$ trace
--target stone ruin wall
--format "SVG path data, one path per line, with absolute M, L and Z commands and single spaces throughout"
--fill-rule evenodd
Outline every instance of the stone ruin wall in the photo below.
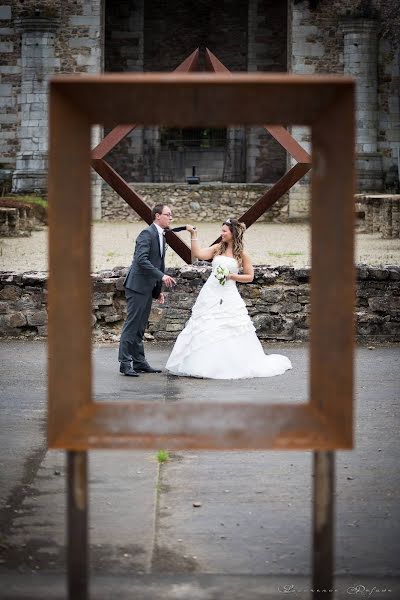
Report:
M 359 83 L 362 76 L 366 56 L 357 56 L 357 49 L 355 45 L 349 58 L 349 64 L 345 66 L 344 53 L 344 38 L 343 21 L 350 14 L 355 14 L 362 4 L 361 0 L 334 0 L 330 2 L 318 2 L 318 10 L 310 10 L 307 2 L 296 3 L 289 2 L 288 59 L 288 71 L 299 74 L 330 73 L 344 74 L 349 68 Z M 356 151 L 374 151 L 374 145 L 379 156 L 368 158 L 357 167 L 365 171 L 359 179 L 358 191 L 377 192 L 382 190 L 395 191 L 398 185 L 397 162 L 397 151 L 400 141 L 400 129 L 398 125 L 400 118 L 400 101 L 399 52 L 388 39 L 381 37 L 382 31 L 377 23 L 378 41 L 376 58 L 377 118 L 374 135 L 375 139 L 365 141 L 373 143 L 367 144 Z M 307 216 L 309 209 L 309 183 L 310 175 L 306 177 L 290 191 L 290 216 Z M 310 151 L 310 133 L 307 128 L 293 127 L 293 134 L 304 147 Z M 381 161 L 382 172 L 380 176 L 368 179 L 368 168 L 374 171 L 376 161 Z M 361 109 L 358 118 L 360 125 L 371 117 L 367 110 L 365 115 Z M 360 103 L 365 102 L 362 97 L 358 99 Z M 373 56 L 368 57 L 373 61 Z
M 21 108 L 21 78 L 23 65 L 21 55 L 23 24 L 18 22 L 22 19 L 35 16 L 35 10 L 40 10 L 40 14 L 49 21 L 53 21 L 56 27 L 56 34 L 54 38 L 54 54 L 47 52 L 49 66 L 54 73 L 97 72 L 102 71 L 102 54 L 101 45 L 102 35 L 101 12 L 101 0 L 66 2 L 59 0 L 26 0 L 22 3 L 18 0 L 4 0 L 0 7 L 0 122 L 1 126 L 0 139 L 0 163 L 7 168 L 14 169 L 19 145 L 19 119 Z
M 258 184 L 210 184 L 206 185 L 166 184 L 131 184 L 133 188 L 150 207 L 158 203 L 167 204 L 172 209 L 175 222 L 185 221 L 202 222 L 218 222 L 230 216 L 238 218 L 256 202 L 271 186 Z M 103 188 L 102 201 L 102 219 L 108 221 L 140 221 L 141 217 L 115 192 L 108 185 Z M 288 217 L 288 195 L 284 194 L 258 221 L 264 221 L 285 222 Z
M 104 69 L 137 71 L 155 68 L 158 57 L 148 50 L 150 19 L 147 24 L 144 2 L 131 3 L 126 0 L 113 4 L 113 9 L 106 12 L 107 23 L 104 30 L 102 0 L 63 2 L 59 0 L 7 0 L 0 7 L 0 171 L 10 175 L 16 166 L 18 153 L 30 152 L 36 149 L 45 155 L 47 140 L 45 125 L 47 118 L 47 108 L 34 101 L 35 93 L 40 101 L 44 82 L 34 82 L 40 87 L 37 92 L 33 84 L 30 98 L 21 87 L 21 79 L 24 63 L 21 54 L 23 39 L 19 18 L 31 15 L 39 7 L 46 18 L 54 21 L 56 28 L 53 39 L 50 35 L 44 49 L 47 60 L 45 78 L 51 72 L 100 72 Z M 296 3 L 290 2 L 287 23 L 287 56 L 280 24 L 284 15 L 279 12 L 286 3 L 273 3 L 269 0 L 249 0 L 247 7 L 247 42 L 233 13 L 229 29 L 220 40 L 216 36 L 214 51 L 232 70 L 245 69 L 252 71 L 286 71 L 297 73 L 342 73 L 344 69 L 343 32 L 340 21 L 347 8 L 353 10 L 361 3 L 350 0 L 334 0 L 330 2 L 320 2 L 317 10 L 310 10 L 307 2 Z M 399 113 L 399 53 L 387 39 L 380 38 L 378 46 L 377 94 L 378 98 L 377 151 L 382 157 L 384 188 L 391 190 L 396 184 L 397 148 L 400 142 Z M 264 134 L 260 131 L 248 132 L 246 145 L 248 181 L 266 180 L 265 164 L 270 163 L 272 154 L 276 157 L 276 164 L 271 166 L 276 177 L 285 169 L 285 157 L 266 145 L 257 151 L 257 142 Z M 152 141 L 152 131 L 147 137 L 138 132 L 134 142 L 123 142 L 119 153 L 140 175 L 144 173 L 143 151 Z M 290 216 L 306 216 L 308 212 L 308 178 L 301 184 L 297 184 L 290 194 Z M 177 39 L 159 68 L 167 70 L 182 52 Z M 292 131 L 302 144 L 309 147 L 309 131 L 295 127 Z M 31 134 L 26 125 L 37 129 L 38 139 L 30 146 Z M 96 218 L 100 217 L 99 182 L 94 176 L 98 196 Z M 155 27 L 153 36 L 156 43 L 162 32 Z M 237 50 L 235 61 L 228 54 L 232 48 Z M 94 139 L 99 138 L 100 132 L 94 132 Z M 106 50 L 106 63 L 104 66 L 104 46 Z M 268 28 L 265 15 L 270 15 Z M 157 13 L 150 17 L 157 22 Z
M 309 335 L 310 296 L 310 268 L 276 267 L 255 267 L 254 283 L 238 285 L 256 329 L 257 334 L 262 341 L 308 341 Z M 400 266 L 373 267 L 361 264 L 357 268 L 357 303 L 355 311 L 355 321 L 358 342 L 400 342 Z M 24 273 L 0 272 L 0 336 L 47 336 L 47 273 Z M 154 302 L 146 333 L 146 339 L 172 343 L 190 316 L 190 311 L 199 292 L 210 272 L 210 266 L 197 265 L 166 271 L 177 280 L 177 285 L 173 292 L 166 292 L 166 305 L 160 305 Z M 92 320 L 94 341 L 117 341 L 126 315 L 126 304 L 123 289 L 123 282 L 127 269 L 119 266 L 111 270 L 92 274 Z

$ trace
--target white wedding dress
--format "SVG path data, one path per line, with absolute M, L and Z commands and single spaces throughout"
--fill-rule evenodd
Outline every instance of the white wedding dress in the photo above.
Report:
M 275 354 L 266 355 L 256 335 L 254 326 L 247 311 L 245 304 L 238 291 L 235 281 L 229 280 L 222 286 L 214 275 L 218 266 L 227 267 L 230 272 L 238 273 L 238 263 L 236 259 L 220 255 L 212 260 L 212 272 L 200 292 L 192 310 L 192 314 L 185 327 L 179 335 L 165 367 L 174 375 L 216 379 L 236 379 L 260 377 L 269 377 L 282 374 L 293 366 L 286 356 Z

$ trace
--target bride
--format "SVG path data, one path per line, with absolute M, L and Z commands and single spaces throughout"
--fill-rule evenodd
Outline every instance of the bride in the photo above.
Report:
M 175 375 L 217 379 L 235 379 L 273 376 L 282 374 L 293 366 L 286 356 L 275 354 L 266 355 L 256 335 L 254 326 L 236 286 L 236 282 L 249 283 L 254 279 L 254 271 L 250 256 L 243 250 L 243 235 L 246 228 L 245 224 L 233 219 L 227 219 L 223 224 L 221 234 L 221 242 L 207 248 L 200 248 L 196 229 L 188 224 L 186 228 L 191 234 L 192 259 L 212 260 L 212 272 L 201 290 L 193 307 L 191 316 L 185 327 L 179 335 L 166 365 L 166 369 Z

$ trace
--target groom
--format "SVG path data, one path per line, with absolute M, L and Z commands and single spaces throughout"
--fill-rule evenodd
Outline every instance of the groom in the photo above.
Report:
M 153 223 L 141 232 L 137 238 L 133 261 L 124 283 L 127 306 L 127 317 L 121 334 L 118 359 L 120 363 L 120 373 L 132 377 L 139 377 L 139 372 L 148 373 L 158 373 L 162 371 L 153 368 L 147 363 L 144 353 L 143 337 L 152 305 L 152 299 L 156 298 L 160 304 L 164 304 L 164 296 L 161 290 L 162 282 L 169 288 L 176 283 L 174 279 L 164 273 L 165 267 L 165 245 L 164 230 L 169 228 L 172 218 L 171 210 L 167 205 L 157 204 L 152 210 Z

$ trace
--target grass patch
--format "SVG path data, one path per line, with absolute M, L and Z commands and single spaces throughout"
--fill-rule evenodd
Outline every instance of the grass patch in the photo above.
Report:
M 36 218 L 43 223 L 47 224 L 48 201 L 44 198 L 39 196 L 33 195 L 8 195 L 0 198 L 0 206 L 7 207 L 24 207 L 32 209 Z
M 48 201 L 44 198 L 39 196 L 29 195 L 25 195 L 27 196 L 16 196 L 15 199 L 18 199 L 29 204 L 32 204 L 40 206 L 47 209 L 48 205 Z
M 48 205 L 48 201 L 44 198 L 39 196 L 33 195 L 8 195 L 1 198 L 1 201 L 7 202 L 5 201 L 15 202 L 23 204 L 27 204 L 40 206 L 47 209 Z
M 277 258 L 282 258 L 292 256 L 302 256 L 306 253 L 302 252 L 284 252 L 286 253 L 273 252 L 269 251 L 268 254 Z
M 167 462 L 170 458 L 169 453 L 167 450 L 158 450 L 156 456 L 158 463 L 162 464 L 163 463 Z

